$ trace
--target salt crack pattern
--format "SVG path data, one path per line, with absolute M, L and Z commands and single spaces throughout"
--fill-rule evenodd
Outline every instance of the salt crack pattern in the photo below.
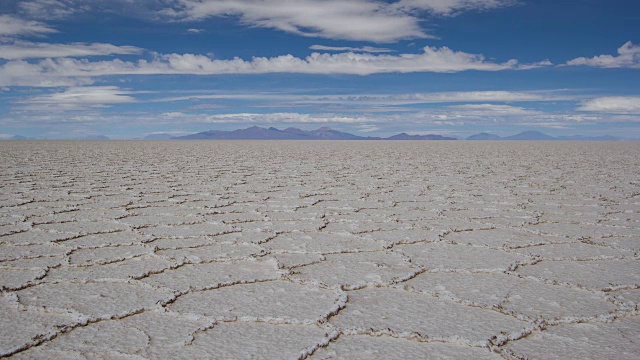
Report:
M 180 358 L 405 359 L 532 359 L 637 358 L 640 353 L 640 178 L 640 146 L 636 143 L 301 142 L 4 142 L 0 142 L 0 358 L 113 358 L 146 359 Z

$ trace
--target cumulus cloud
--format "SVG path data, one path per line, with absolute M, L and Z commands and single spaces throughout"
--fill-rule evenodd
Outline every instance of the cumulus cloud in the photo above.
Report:
M 83 57 L 84 56 L 100 56 L 118 54 L 138 54 L 144 50 L 133 46 L 118 46 L 109 44 L 99 43 L 88 44 L 82 43 L 59 44 L 45 43 L 38 43 L 23 41 L 14 41 L 10 42 L 0 42 L 0 59 L 13 60 L 35 58 Z
M 344 51 L 357 52 L 380 53 L 386 53 L 395 52 L 394 50 L 383 48 L 367 46 L 361 47 L 339 47 L 319 45 L 313 45 L 308 48 L 312 50 L 327 51 Z
M 26 20 L 8 15 L 0 15 L 0 36 L 9 36 L 32 35 L 39 35 L 57 32 L 56 30 L 43 23 L 35 21 Z
M 581 106 L 577 109 L 581 111 L 607 113 L 634 114 L 640 114 L 640 97 L 636 96 L 632 96 L 628 97 L 601 97 L 588 100 L 583 102 Z
M 446 47 L 437 48 L 433 47 L 425 47 L 422 54 L 383 55 L 365 54 L 349 52 L 336 54 L 314 53 L 305 58 L 298 58 L 291 55 L 287 55 L 270 58 L 254 57 L 250 62 L 237 58 L 230 60 L 214 60 L 201 55 L 183 54 L 170 54 L 163 57 L 163 64 L 174 71 L 188 73 L 219 73 L 226 74 L 241 73 L 245 74 L 282 72 L 320 74 L 345 74 L 366 75 L 378 73 L 444 72 L 456 72 L 468 70 L 495 71 L 516 68 L 518 64 L 516 60 L 510 60 L 504 63 L 495 63 L 486 61 L 483 55 L 471 54 L 452 50 Z
M 422 12 L 427 12 L 432 16 L 451 16 L 467 10 L 487 10 L 512 5 L 516 0 L 403 0 L 389 1 L 367 0 L 172 0 L 17 0 L 9 6 L 9 10 L 31 19 L 52 20 L 65 19 L 80 13 L 92 11 L 96 12 L 123 11 L 132 16 L 158 20 L 167 18 L 188 21 L 197 21 L 220 16 L 235 17 L 248 26 L 270 28 L 300 35 L 336 39 L 373 41 L 374 42 L 393 42 L 403 39 L 433 37 L 423 31 L 420 24 L 426 20 L 420 16 Z
M 29 98 L 18 102 L 22 110 L 43 111 L 56 111 L 85 110 L 95 108 L 100 108 L 115 104 L 130 103 L 135 102 L 135 98 L 129 96 L 130 92 L 114 86 L 96 86 L 94 87 L 72 87 L 68 88 L 63 91 Z
M 305 36 L 313 36 L 337 39 L 362 40 L 380 42 L 390 42 L 406 38 L 423 38 L 428 36 L 420 29 L 418 19 L 405 13 L 389 9 L 387 3 L 369 0 L 327 0 L 323 1 L 307 0 L 176 0 L 179 5 L 165 9 L 164 14 L 187 20 L 200 20 L 215 16 L 236 16 L 247 25 L 276 29 Z
M 513 59 L 503 63 L 496 63 L 485 60 L 484 56 L 452 50 L 446 47 L 425 47 L 422 53 L 392 55 L 345 52 L 336 54 L 313 53 L 305 58 L 299 58 L 292 55 L 286 55 L 268 58 L 264 57 L 255 57 L 250 60 L 236 58 L 228 60 L 213 59 L 204 55 L 186 54 L 177 54 L 157 55 L 152 61 L 142 60 L 130 62 L 117 59 L 105 61 L 90 61 L 86 59 L 59 58 L 55 59 L 48 58 L 34 63 L 21 60 L 14 60 L 0 66 L 0 86 L 46 86 L 50 83 L 82 81 L 98 76 L 121 75 L 190 74 L 195 75 L 287 73 L 368 75 L 379 73 L 397 73 L 430 72 L 450 73 L 470 70 L 485 71 L 494 71 L 517 69 L 520 65 Z
M 248 25 L 276 29 L 305 36 L 321 37 L 335 39 L 360 40 L 378 42 L 392 42 L 403 39 L 432 37 L 421 29 L 420 22 L 424 20 L 417 16 L 420 11 L 427 11 L 434 15 L 453 15 L 461 11 L 479 9 L 486 10 L 511 5 L 514 0 L 404 0 L 389 2 L 370 0 L 257 0 L 176 0 L 161 13 L 178 19 L 194 21 L 219 16 L 235 16 Z
M 87 85 L 93 83 L 93 79 L 80 75 L 72 77 L 65 76 L 55 69 L 55 62 L 49 59 L 34 64 L 23 60 L 18 60 L 10 61 L 0 66 L 0 86 L 17 86 L 40 87 L 61 87 Z
M 606 68 L 640 68 L 640 45 L 636 45 L 629 41 L 621 46 L 617 51 L 618 55 L 617 56 L 609 55 L 601 55 L 590 58 L 584 57 L 580 57 L 569 61 L 565 64 L 575 66 L 588 66 Z
M 225 0 L 207 1 L 179 0 L 183 7 L 174 12 L 176 16 L 193 20 L 206 18 L 211 16 L 234 15 L 239 16 L 243 22 L 256 26 L 272 28 L 301 35 L 354 40 L 363 40 L 389 42 L 404 38 L 425 37 L 418 24 L 417 19 L 402 13 L 385 13 L 382 3 L 360 0 L 351 1 L 331 0 L 323 2 L 310 0 L 247 1 L 241 0 Z

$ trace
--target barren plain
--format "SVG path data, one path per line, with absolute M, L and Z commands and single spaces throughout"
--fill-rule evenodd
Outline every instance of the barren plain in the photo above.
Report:
M 0 357 L 23 359 L 394 359 L 640 359 L 640 143 L 526 142 L 248 142 L 27 142 L 0 142 Z

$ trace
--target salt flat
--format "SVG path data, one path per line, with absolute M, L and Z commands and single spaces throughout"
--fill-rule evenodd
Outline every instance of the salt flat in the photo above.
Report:
M 0 141 L 0 357 L 94 359 L 234 358 L 331 359 L 500 359 L 632 359 L 640 356 L 640 143 L 458 142 L 16 142 Z

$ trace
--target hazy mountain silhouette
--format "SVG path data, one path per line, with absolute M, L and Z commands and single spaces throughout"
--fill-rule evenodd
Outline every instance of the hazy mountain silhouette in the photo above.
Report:
M 158 134 L 148 135 L 145 139 L 205 140 L 457 140 L 456 138 L 433 134 L 421 135 L 410 135 L 404 132 L 386 138 L 374 137 L 364 137 L 326 127 L 308 131 L 292 127 L 281 130 L 273 127 L 267 128 L 253 126 L 248 128 L 229 131 L 219 130 L 212 130 L 183 136 L 171 137 L 167 134 Z M 502 137 L 484 132 L 467 137 L 466 140 L 558 140 L 615 141 L 621 139 L 611 136 L 603 136 L 589 137 L 580 135 L 555 137 L 536 131 L 526 131 L 510 136 Z
M 309 136 L 309 132 L 297 128 L 291 127 L 290 127 L 283 130 L 282 131 L 292 134 L 304 136 Z
M 74 138 L 71 140 L 110 140 L 110 138 L 104 135 L 86 135 L 88 136 L 83 136 Z
M 321 139 L 328 140 L 353 140 L 374 139 L 379 139 L 381 138 L 363 137 L 352 134 L 335 130 L 328 127 L 321 127 L 319 129 L 307 132 L 309 134 L 314 137 Z
M 174 136 L 166 133 L 159 133 L 157 134 L 152 134 L 148 135 L 143 138 L 145 140 L 166 140 L 174 138 Z
M 298 134 L 291 132 L 286 132 L 272 127 L 267 129 L 255 126 L 249 128 L 230 131 L 214 130 L 184 136 L 176 137 L 173 139 L 192 140 L 303 140 L 310 139 L 310 136 L 303 134 Z
M 363 137 L 348 133 L 335 130 L 328 127 L 324 127 L 310 131 L 306 131 L 292 127 L 284 130 L 280 130 L 273 127 L 265 128 L 254 126 L 249 128 L 230 131 L 213 130 L 174 138 L 172 139 L 191 140 L 372 140 L 381 138 Z
M 536 131 L 526 131 L 515 135 L 509 136 L 502 138 L 504 140 L 555 140 L 555 138 L 546 134 Z
M 608 135 L 600 136 L 588 136 L 578 135 L 575 135 L 571 136 L 561 136 L 554 138 L 558 140 L 569 141 L 617 141 L 621 140 L 620 138 Z
M 402 133 L 386 138 L 386 140 L 458 140 L 455 138 L 450 137 L 446 137 L 439 135 L 432 134 L 422 135 L 410 135 L 405 133 Z
M 502 137 L 496 135 L 483 132 L 483 133 L 476 134 L 468 137 L 467 136 L 466 140 L 502 140 Z
M 30 139 L 26 137 L 21 135 L 15 135 L 11 137 L 10 136 L 9 140 L 27 140 Z
M 466 140 L 547 140 L 570 141 L 618 141 L 623 139 L 609 135 L 599 136 L 585 136 L 581 135 L 563 136 L 554 137 L 537 131 L 526 131 L 518 134 L 506 137 L 502 137 L 484 132 L 467 137 Z

